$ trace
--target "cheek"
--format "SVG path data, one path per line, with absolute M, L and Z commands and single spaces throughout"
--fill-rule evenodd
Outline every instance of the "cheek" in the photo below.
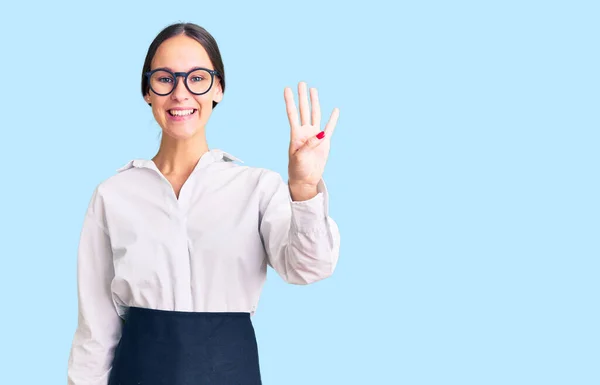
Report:
M 165 116 L 166 112 L 162 106 L 163 105 L 157 105 L 153 103 L 152 106 L 152 112 L 155 119 L 159 124 L 162 127 L 166 123 L 167 117 Z
M 212 96 L 210 92 L 208 93 L 200 96 L 196 96 L 195 99 L 197 103 L 198 104 L 204 109 L 211 106 L 212 104 Z
M 156 97 L 151 99 L 152 107 L 154 115 L 155 114 L 160 114 L 164 112 L 166 102 L 165 98 Z
M 154 116 L 158 118 L 159 117 L 162 115 L 163 109 L 159 106 L 153 103 L 152 106 L 152 112 Z

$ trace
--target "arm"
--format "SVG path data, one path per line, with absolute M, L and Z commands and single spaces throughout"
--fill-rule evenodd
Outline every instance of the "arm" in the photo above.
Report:
M 110 286 L 114 275 L 112 255 L 110 240 L 101 219 L 103 214 L 102 204 L 96 189 L 85 216 L 78 249 L 77 268 L 78 312 L 78 323 L 72 343 L 68 364 L 68 385 L 106 385 L 111 367 L 114 350 L 120 338 L 122 324 L 112 301 Z
M 271 192 L 265 205 L 260 225 L 260 233 L 267 253 L 268 263 L 286 282 L 294 284 L 308 284 L 329 277 L 335 269 L 339 255 L 340 236 L 337 225 L 328 215 L 328 191 L 322 179 L 317 186 L 317 195 L 307 200 L 299 201 L 292 201 L 288 185 L 284 183 L 279 174 L 272 172 L 267 177 Z

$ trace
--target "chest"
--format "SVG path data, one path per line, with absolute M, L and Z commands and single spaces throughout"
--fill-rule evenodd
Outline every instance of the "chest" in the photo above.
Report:
M 179 176 L 165 176 L 165 178 L 168 182 L 175 195 L 176 198 L 179 199 L 180 193 L 182 188 L 186 182 L 189 177 L 189 175 L 183 175 Z
M 223 264 L 249 254 L 259 256 L 261 247 L 260 224 L 265 203 L 272 194 L 266 193 L 260 182 L 258 171 L 237 168 L 222 170 L 200 170 L 187 178 L 167 177 L 159 179 L 155 173 L 141 172 L 128 179 L 129 183 L 106 200 L 106 222 L 116 259 L 144 258 L 149 255 L 160 260 L 162 255 L 170 254 L 177 255 L 177 260 L 183 263 L 191 260 L 187 254 L 194 256 L 202 255 L 223 256 Z
M 185 190 L 181 200 L 176 203 L 172 197 L 154 193 L 131 196 L 125 204 L 120 204 L 118 210 L 110 210 L 107 214 L 116 273 L 141 287 L 147 285 L 166 273 L 170 277 L 184 278 L 196 273 L 201 275 L 200 281 L 207 282 L 222 274 L 238 277 L 262 268 L 264 260 L 264 251 L 259 231 L 260 215 L 258 195 L 244 191 L 234 185 L 204 184 L 202 188 L 197 184 L 195 189 Z M 172 186 L 177 196 L 183 182 L 174 180 Z
M 219 181 L 196 181 L 183 178 L 168 178 L 169 186 L 164 182 L 151 186 L 147 186 L 119 195 L 118 200 L 108 205 L 106 215 L 113 247 L 127 249 L 135 245 L 150 245 L 154 248 L 166 248 L 175 243 L 214 245 L 221 249 L 233 246 L 233 240 L 243 243 L 245 239 L 256 238 L 261 216 L 260 209 L 260 193 L 253 189 L 247 189 L 234 181 L 227 183 Z

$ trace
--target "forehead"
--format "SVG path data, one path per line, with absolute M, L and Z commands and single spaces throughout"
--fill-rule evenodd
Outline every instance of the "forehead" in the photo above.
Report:
M 197 41 L 185 35 L 179 35 L 165 40 L 158 48 L 152 60 L 151 68 L 168 67 L 176 71 L 186 71 L 193 67 L 204 67 L 212 69 L 212 65 L 209 57 L 203 46 Z

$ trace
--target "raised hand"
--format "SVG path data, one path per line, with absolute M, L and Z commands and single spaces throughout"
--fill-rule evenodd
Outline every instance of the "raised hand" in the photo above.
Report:
M 290 136 L 288 173 L 288 183 L 293 200 L 307 200 L 317 195 L 317 185 L 322 177 L 329 153 L 331 140 L 339 115 L 339 108 L 334 109 L 323 131 L 321 131 L 321 114 L 317 90 L 316 88 L 310 88 L 310 97 L 312 113 L 309 109 L 307 93 L 307 84 L 301 81 L 298 85 L 298 96 L 300 111 L 300 121 L 298 121 L 298 114 L 291 88 L 287 87 L 284 90 L 284 98 L 291 131 Z

